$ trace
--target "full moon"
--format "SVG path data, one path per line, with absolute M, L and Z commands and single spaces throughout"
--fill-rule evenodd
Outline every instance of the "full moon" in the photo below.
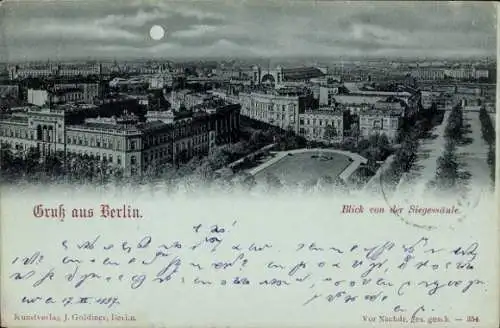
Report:
M 155 25 L 151 27 L 150 32 L 150 37 L 154 40 L 160 40 L 164 37 L 165 33 L 165 31 L 163 27 L 158 25 Z

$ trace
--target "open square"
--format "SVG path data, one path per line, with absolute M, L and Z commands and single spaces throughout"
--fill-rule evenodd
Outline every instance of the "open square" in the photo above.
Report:
M 328 176 L 334 179 L 341 175 L 349 166 L 354 161 L 348 156 L 340 153 L 317 151 L 319 150 L 312 150 L 296 153 L 288 152 L 274 162 L 266 166 L 266 162 L 255 174 L 256 181 L 264 181 L 269 173 L 277 177 L 285 184 L 294 184 L 318 179 L 322 177 Z

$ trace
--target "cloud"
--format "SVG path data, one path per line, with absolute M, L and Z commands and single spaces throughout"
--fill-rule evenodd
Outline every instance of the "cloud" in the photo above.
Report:
M 217 30 L 218 26 L 204 25 L 194 25 L 189 28 L 190 29 L 185 30 L 181 30 L 175 31 L 171 33 L 171 36 L 177 38 L 197 38 L 202 36 L 206 34 Z
M 83 41 L 100 40 L 118 41 L 129 40 L 142 40 L 141 36 L 126 30 L 110 26 L 99 24 L 94 24 L 91 22 L 78 22 L 61 20 L 57 21 L 38 21 L 32 21 L 16 30 L 14 34 L 18 37 L 24 37 L 30 39 L 35 38 L 41 41 L 53 39 L 61 40 L 79 40 Z
M 157 8 L 164 12 L 167 12 L 171 14 L 176 14 L 185 18 L 194 18 L 200 21 L 207 20 L 223 20 L 227 17 L 224 14 L 210 10 L 201 10 L 196 7 L 200 6 L 203 5 L 203 2 L 194 2 L 193 6 L 189 6 L 182 4 L 181 6 L 180 2 L 176 3 L 170 3 L 160 2 L 157 4 Z M 211 9 L 217 8 L 217 3 L 214 8 L 213 4 Z
M 156 10 L 150 11 L 139 10 L 134 16 L 128 15 L 121 15 L 111 14 L 101 19 L 98 19 L 94 22 L 98 25 L 103 25 L 116 27 L 117 26 L 129 26 L 140 27 L 152 21 L 159 19 L 168 17 L 168 13 L 162 12 L 158 9 L 154 9 Z
M 6 47 L 11 57 L 24 55 L 27 45 L 38 48 L 36 52 L 30 52 L 30 56 L 43 56 L 76 57 L 82 54 L 87 56 L 114 55 L 118 58 L 129 56 L 242 56 L 359 55 L 421 55 L 425 53 L 431 55 L 496 54 L 496 20 L 493 7 L 486 4 L 463 4 L 459 6 L 445 3 L 412 3 L 403 5 L 393 2 L 350 4 L 327 2 L 294 2 L 288 5 L 280 5 L 274 2 L 245 2 L 227 4 L 223 2 L 201 1 L 194 2 L 113 0 L 109 1 L 96 1 L 85 7 L 75 5 L 70 2 L 15 5 L 8 3 L 2 21 Z M 167 30 L 166 38 L 160 42 L 151 41 L 147 32 L 152 24 L 163 25 Z
M 174 10 L 177 13 L 182 16 L 187 17 L 192 17 L 197 19 L 201 21 L 206 19 L 223 20 L 225 19 L 225 16 L 221 14 L 212 12 L 205 12 L 194 9 L 183 7 L 185 8 L 178 8 Z
M 371 42 L 378 45 L 383 46 L 393 46 L 395 45 L 402 46 L 406 44 L 411 44 L 413 40 L 410 35 L 406 35 L 396 30 L 392 30 L 381 27 L 380 26 L 364 24 L 357 24 L 351 26 L 350 33 L 346 34 L 347 36 L 352 38 L 353 41 L 360 41 Z

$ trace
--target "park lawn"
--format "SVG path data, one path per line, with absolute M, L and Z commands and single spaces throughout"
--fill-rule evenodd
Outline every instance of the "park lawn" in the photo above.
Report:
M 256 180 L 265 182 L 268 174 L 276 175 L 284 184 L 295 184 L 318 179 L 325 176 L 329 176 L 334 179 L 338 177 L 352 162 L 349 157 L 341 154 L 331 153 L 319 153 L 312 151 L 313 152 L 297 153 L 292 155 L 286 156 L 277 162 L 259 172 L 255 176 Z M 326 161 L 324 158 L 328 158 Z

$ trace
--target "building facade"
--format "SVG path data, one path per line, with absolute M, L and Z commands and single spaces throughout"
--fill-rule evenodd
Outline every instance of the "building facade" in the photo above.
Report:
M 125 176 L 141 175 L 164 163 L 177 163 L 188 160 L 195 155 L 207 154 L 215 146 L 236 141 L 239 133 L 239 105 L 232 104 L 204 113 L 195 113 L 187 119 L 167 123 L 160 121 L 139 122 L 135 115 L 125 115 L 121 117 L 87 118 L 83 121 L 77 122 L 73 119 L 74 115 L 68 110 L 48 108 L 30 108 L 26 112 L 16 113 L 3 117 L 0 121 L 0 143 L 9 145 L 17 155 L 22 156 L 32 149 L 37 149 L 42 159 L 51 155 L 63 155 L 64 160 L 77 158 L 80 156 L 94 159 L 107 164 L 111 167 L 120 169 Z
M 61 104 L 70 102 L 74 102 L 92 104 L 99 98 L 99 83 L 59 83 L 45 89 L 28 89 L 27 98 L 28 103 L 38 106 L 43 106 L 46 104 Z
M 332 106 L 335 102 L 335 98 L 339 93 L 339 85 L 332 85 L 328 86 L 320 86 L 319 89 L 319 104 L 321 105 Z
M 28 89 L 27 94 L 27 102 L 30 104 L 38 106 L 43 106 L 49 103 L 49 93 L 47 90 L 39 89 Z
M 283 67 L 279 65 L 273 69 L 264 69 L 258 66 L 254 66 L 249 74 L 251 79 L 255 85 L 268 83 L 274 85 L 279 85 L 286 82 L 306 82 L 312 79 L 324 76 L 326 71 L 325 68 L 309 67 Z
M 339 143 L 343 141 L 344 133 L 344 119 L 343 121 L 344 114 L 340 111 L 335 111 L 331 108 L 327 109 L 323 109 L 309 110 L 299 115 L 299 135 L 309 140 L 311 140 L 328 143 Z
M 398 136 L 398 132 L 401 126 L 403 118 L 402 119 L 403 112 L 391 110 L 383 111 L 385 110 L 367 110 L 359 113 L 359 127 L 360 137 L 364 138 L 368 138 L 373 135 L 378 134 L 380 135 L 385 134 L 391 142 L 395 142 Z
M 45 63 L 46 64 L 24 65 L 17 65 L 9 67 L 9 78 L 13 80 L 29 78 L 45 78 L 57 76 L 60 77 L 71 77 L 80 76 L 84 77 L 91 76 L 96 76 L 100 75 L 102 70 L 100 64 L 92 64 L 70 65 L 61 64 Z
M 299 114 L 304 112 L 309 101 L 313 98 L 312 94 L 307 95 L 299 92 L 281 92 L 276 89 L 271 92 L 262 92 L 240 93 L 239 98 L 241 105 L 241 114 L 252 119 L 263 122 L 287 130 L 291 130 L 298 134 L 299 131 Z

